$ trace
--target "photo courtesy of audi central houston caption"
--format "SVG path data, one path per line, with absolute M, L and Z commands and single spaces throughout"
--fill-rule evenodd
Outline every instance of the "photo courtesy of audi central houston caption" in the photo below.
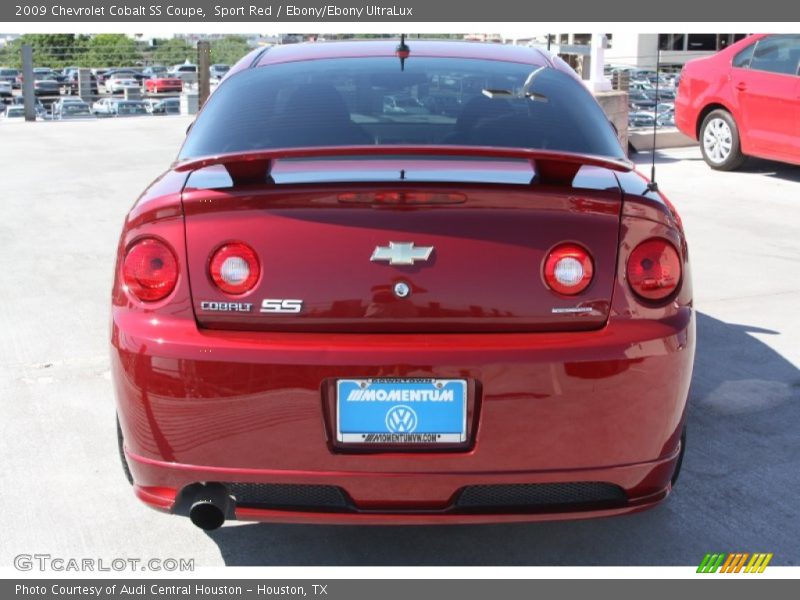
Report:
M 171 166 L 147 188 L 127 215 L 119 242 L 112 298 L 112 366 L 122 464 L 138 498 L 152 508 L 187 516 L 202 529 L 215 529 L 228 520 L 357 524 L 434 524 L 554 520 L 619 515 L 647 509 L 666 499 L 677 481 L 686 444 L 684 424 L 695 349 L 695 324 L 689 251 L 680 218 L 663 192 L 635 171 L 604 112 L 573 70 L 557 56 L 530 46 L 402 39 L 291 45 L 255 50 L 232 67 L 204 104 Z M 447 90 L 460 89 L 458 105 Z

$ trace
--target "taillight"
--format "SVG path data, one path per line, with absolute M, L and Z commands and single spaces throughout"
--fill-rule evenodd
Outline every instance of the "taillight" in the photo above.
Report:
M 223 245 L 214 252 L 210 264 L 210 274 L 213 281 L 221 291 L 234 295 L 241 295 L 251 290 L 259 279 L 260 271 L 260 265 L 255 251 L 245 244 L 236 242 Z
M 553 291 L 566 295 L 575 295 L 586 289 L 591 282 L 593 274 L 593 265 L 591 257 L 585 249 L 575 244 L 563 244 L 554 248 L 547 257 L 544 267 L 544 277 L 547 284 Z
M 144 238 L 130 247 L 125 256 L 123 264 L 123 277 L 126 288 L 130 293 L 141 301 L 152 302 L 166 298 L 172 291 L 177 283 L 178 275 L 177 262 L 173 252 L 165 243 L 153 238 Z
M 678 287 L 681 277 L 681 262 L 678 252 L 670 242 L 659 238 L 654 238 L 643 242 L 634 249 L 628 258 L 626 270 L 628 282 L 632 290 L 639 296 L 647 300 L 661 300 L 671 295 Z

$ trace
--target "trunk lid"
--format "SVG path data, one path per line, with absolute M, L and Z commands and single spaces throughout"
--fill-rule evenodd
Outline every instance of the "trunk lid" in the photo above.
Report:
M 233 186 L 225 169 L 217 165 L 192 172 L 183 195 L 191 288 L 197 322 L 205 328 L 276 331 L 391 332 L 574 331 L 601 328 L 607 320 L 616 273 L 621 193 L 612 171 L 596 166 L 582 166 L 570 186 L 530 183 L 533 173 L 529 160 L 317 160 L 276 160 L 270 172 L 275 183 Z M 590 251 L 595 266 L 591 285 L 577 297 L 558 296 L 543 283 L 543 263 L 549 250 L 563 242 L 578 243 Z M 210 256 L 221 244 L 236 241 L 247 243 L 258 254 L 262 275 L 252 291 L 242 296 L 228 296 L 215 286 L 209 274 Z M 301 311 L 273 312 L 285 300 L 302 301 Z M 394 287 L 402 282 L 411 292 L 402 298 Z

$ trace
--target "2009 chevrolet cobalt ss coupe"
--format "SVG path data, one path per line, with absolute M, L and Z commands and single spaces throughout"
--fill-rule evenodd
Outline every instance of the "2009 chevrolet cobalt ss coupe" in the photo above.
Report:
M 183 515 L 209 530 L 229 519 L 341 523 L 462 523 L 596 517 L 653 507 L 670 493 L 684 452 L 684 418 L 695 344 L 689 259 L 681 221 L 671 205 L 627 160 L 603 111 L 564 62 L 534 49 L 462 43 L 382 41 L 285 46 L 250 54 L 230 71 L 197 117 L 174 164 L 144 192 L 127 217 L 121 238 L 112 301 L 112 358 L 123 463 L 137 496 L 149 506 Z

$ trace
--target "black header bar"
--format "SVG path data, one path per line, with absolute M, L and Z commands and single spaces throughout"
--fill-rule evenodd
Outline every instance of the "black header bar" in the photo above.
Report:
M 240 0 L 167 0 L 163 2 L 148 2 L 140 0 L 4 0 L 0 4 L 0 29 L 4 23 L 92 22 L 114 23 L 137 22 L 251 23 L 255 26 L 279 23 L 382 22 L 392 23 L 413 22 L 472 23 L 585 22 L 707 22 L 716 29 L 725 28 L 720 18 L 730 23 L 789 22 L 800 20 L 800 4 L 779 0 L 759 0 L 758 4 L 721 2 L 717 0 L 672 0 L 668 2 L 645 2 L 641 0 L 572 0 L 568 2 L 555 2 L 539 0 L 345 0 L 338 2 L 319 0 L 298 0 L 287 2 Z

